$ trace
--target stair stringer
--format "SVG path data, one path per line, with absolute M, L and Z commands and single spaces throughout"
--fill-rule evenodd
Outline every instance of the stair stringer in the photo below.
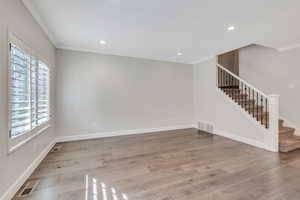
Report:
M 224 103 L 228 103 L 234 110 L 240 113 L 241 117 L 246 118 L 252 126 L 256 126 L 254 127 L 259 130 L 259 131 L 262 135 L 262 141 L 259 141 L 251 139 L 244 137 L 237 136 L 232 134 L 227 131 L 224 131 L 216 129 L 215 133 L 216 135 L 220 135 L 226 137 L 228 136 L 230 138 L 254 146 L 265 149 L 269 151 L 275 152 L 279 152 L 276 150 L 274 150 L 274 147 L 270 147 L 269 143 L 270 137 L 277 137 L 277 142 L 278 140 L 278 134 L 277 136 L 268 129 L 267 129 L 262 125 L 246 111 L 231 98 L 224 93 L 221 89 L 217 88 L 216 88 L 218 96 L 224 99 Z

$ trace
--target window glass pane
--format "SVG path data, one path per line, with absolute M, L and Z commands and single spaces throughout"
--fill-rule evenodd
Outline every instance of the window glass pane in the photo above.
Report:
M 30 131 L 36 127 L 46 122 L 50 119 L 49 100 L 49 79 L 50 74 L 47 65 L 31 56 L 15 45 L 11 43 L 10 54 L 10 92 L 9 96 L 10 124 L 10 137 L 14 138 Z
M 20 135 L 28 131 L 30 131 L 31 127 L 31 119 L 30 114 L 31 116 L 30 105 L 30 82 L 29 84 L 30 76 L 30 57 L 24 52 L 16 46 L 12 44 L 10 54 L 10 98 L 10 109 L 11 133 L 10 137 L 15 137 Z
M 37 77 L 37 115 L 38 125 L 39 125 L 49 120 L 49 70 L 48 68 L 43 62 L 39 61 Z
M 32 58 L 31 63 L 31 112 L 32 128 L 34 128 L 38 125 L 37 120 L 37 73 L 38 63 L 36 59 L 34 58 Z

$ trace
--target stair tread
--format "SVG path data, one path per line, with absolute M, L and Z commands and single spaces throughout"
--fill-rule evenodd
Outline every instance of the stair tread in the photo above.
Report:
M 300 136 L 296 136 L 294 135 L 292 136 L 286 136 L 280 137 L 280 141 L 279 142 L 280 146 L 287 146 L 292 145 L 299 144 L 299 149 L 300 147 Z
M 279 129 L 279 133 L 282 134 L 284 134 L 290 132 L 294 132 L 295 130 L 295 128 L 285 127 L 280 127 Z

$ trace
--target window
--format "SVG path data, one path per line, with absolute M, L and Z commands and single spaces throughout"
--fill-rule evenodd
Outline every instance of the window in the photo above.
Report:
M 50 118 L 49 101 L 49 70 L 46 64 L 40 61 L 17 46 L 10 42 L 10 79 L 9 98 L 10 130 L 10 138 L 15 138 L 30 132 L 36 128 L 48 122 Z

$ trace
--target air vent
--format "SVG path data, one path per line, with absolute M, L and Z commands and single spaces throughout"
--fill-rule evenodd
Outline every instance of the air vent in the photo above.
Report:
M 20 192 L 18 196 L 18 197 L 22 197 L 23 198 L 28 196 L 31 195 L 39 183 L 39 180 L 30 180 L 32 181 L 28 181 Z
M 55 153 L 60 151 L 62 147 L 63 146 L 58 145 L 54 147 L 53 148 L 51 151 L 51 153 Z
M 214 128 L 213 129 L 213 124 L 208 122 L 199 121 L 198 124 L 198 130 L 213 134 Z

